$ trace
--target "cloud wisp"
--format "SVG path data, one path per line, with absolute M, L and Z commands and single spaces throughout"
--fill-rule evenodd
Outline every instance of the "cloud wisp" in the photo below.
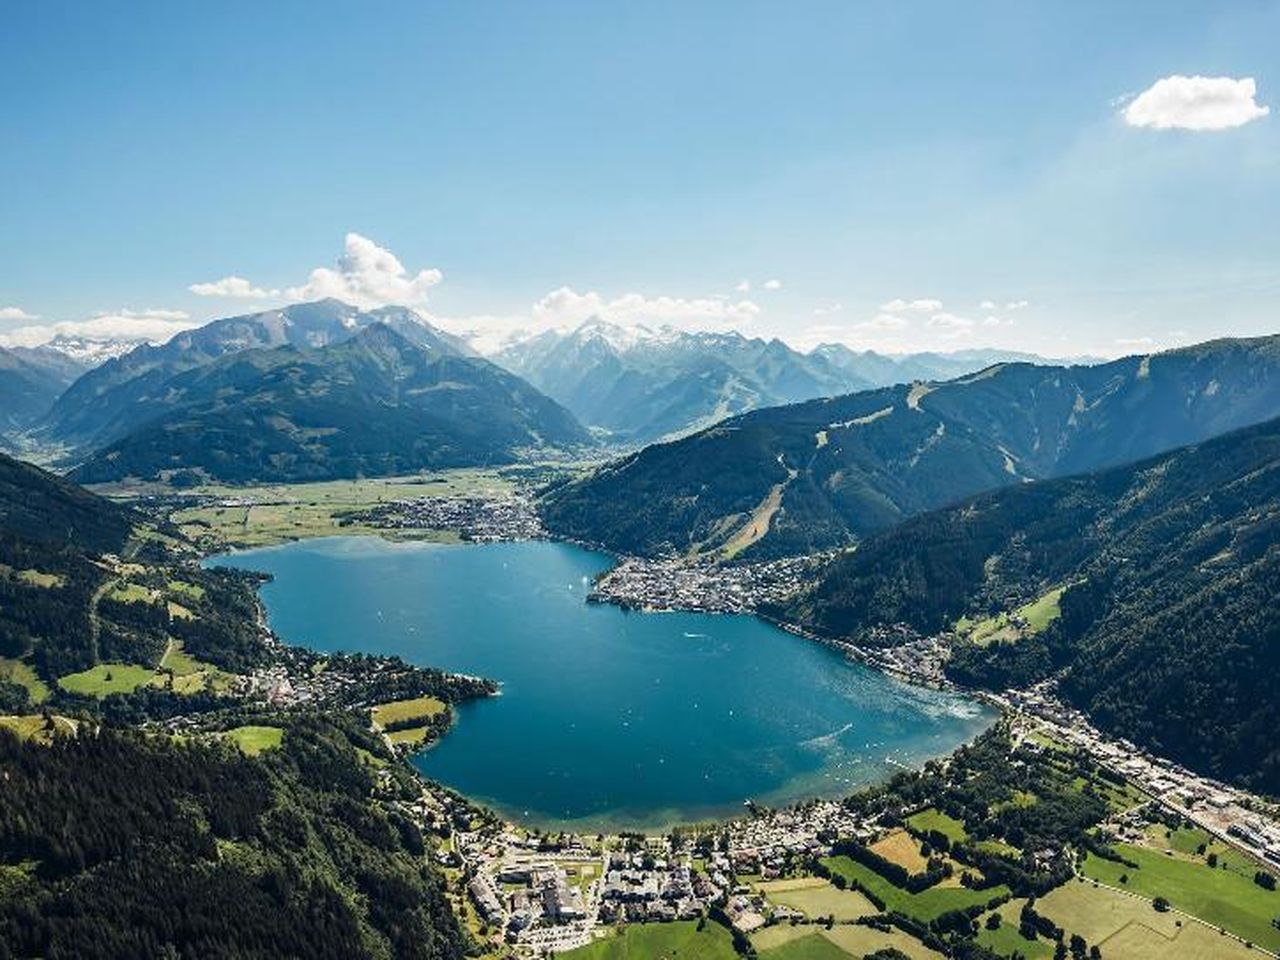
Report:
M 58 337 L 73 337 L 94 340 L 119 340 L 161 343 L 178 333 L 198 325 L 186 312 L 178 310 L 156 309 L 133 310 L 123 309 L 112 311 L 104 311 L 86 319 L 23 326 L 0 334 L 0 345 L 34 347 Z

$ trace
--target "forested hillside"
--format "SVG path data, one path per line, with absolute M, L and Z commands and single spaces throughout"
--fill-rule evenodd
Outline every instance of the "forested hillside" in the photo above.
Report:
M 1062 670 L 1062 690 L 1101 725 L 1196 768 L 1280 793 L 1280 693 L 1273 682 L 1280 669 L 1280 483 L 1280 420 L 1274 420 L 1137 464 L 1092 475 L 1014 486 L 909 521 L 864 541 L 832 563 L 813 587 L 773 614 L 824 634 L 877 644 L 882 626 L 904 625 L 919 634 L 958 633 L 949 672 L 960 681 L 997 688 L 1033 682 Z
M 677 442 L 655 445 L 603 467 L 587 478 L 550 492 L 542 506 L 547 525 L 555 532 L 630 553 L 715 553 L 754 530 L 743 556 L 766 557 L 843 546 L 923 512 L 996 487 L 1119 465 L 1280 414 L 1280 337 L 1208 342 L 1194 347 L 1094 366 L 1056 367 L 1008 364 L 945 383 L 896 387 L 748 413 Z
M 444 897 L 440 877 L 424 857 L 425 843 L 417 826 L 393 805 L 396 798 L 412 798 L 412 787 L 390 781 L 381 789 L 361 756 L 387 753 L 380 740 L 347 721 L 300 717 L 291 721 L 279 748 L 252 760 L 227 743 L 191 742 L 110 730 L 62 738 L 47 746 L 0 730 L 0 766 L 5 772 L 0 824 L 0 956 L 79 960 L 131 957 L 376 957 L 451 958 L 463 955 L 465 941 Z
M 152 478 L 181 470 L 223 481 L 293 481 L 405 473 L 420 469 L 510 463 L 520 450 L 587 443 L 591 438 L 566 410 L 517 377 L 484 360 L 412 341 L 399 326 L 379 322 L 340 342 L 313 350 L 290 346 L 234 352 L 166 380 L 163 388 L 133 401 L 132 417 L 139 425 L 93 455 L 70 475 L 83 483 L 134 476 Z

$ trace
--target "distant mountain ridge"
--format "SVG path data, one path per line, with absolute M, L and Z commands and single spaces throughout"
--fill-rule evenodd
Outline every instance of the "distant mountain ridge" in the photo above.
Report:
M 920 379 L 944 379 L 976 371 L 1002 359 L 1042 360 L 1031 355 L 992 351 L 970 351 L 960 354 L 924 354 L 892 357 L 829 343 L 805 354 L 776 339 L 749 338 L 739 333 L 688 332 L 671 327 L 623 326 L 592 317 L 571 331 L 547 331 L 508 346 L 494 355 L 493 360 L 520 375 L 573 411 L 583 423 L 603 429 L 620 442 L 641 443 L 696 430 L 749 410 L 841 394 Z
M 87 368 L 84 364 L 52 348 L 0 347 L 0 435 L 25 430 L 47 413 L 56 400 Z
M 237 351 L 288 345 L 317 348 L 346 339 L 379 319 L 333 299 L 246 315 L 226 318 L 180 333 L 161 345 L 143 344 L 90 370 L 60 397 L 37 431 L 44 439 L 74 447 L 98 445 L 117 438 L 139 424 L 132 408 L 149 399 L 171 377 Z M 442 340 L 449 335 L 436 332 Z
M 127 380 L 122 387 L 128 399 L 128 425 L 109 424 L 113 439 L 72 471 L 71 477 L 85 483 L 135 476 L 153 478 L 181 470 L 228 482 L 308 480 L 401 473 L 423 469 L 509 463 L 525 449 L 564 448 L 590 443 L 590 437 L 571 414 L 519 378 L 464 350 L 455 341 L 398 310 L 342 315 L 340 329 L 356 331 L 341 338 L 321 326 L 326 343 L 312 349 L 315 326 L 302 331 L 309 344 L 223 351 L 223 355 L 155 381 L 153 372 L 185 365 L 182 361 L 157 364 L 141 375 L 142 389 Z M 273 339 L 288 338 L 284 325 L 268 328 Z M 354 328 L 343 321 L 360 317 Z
M 554 532 L 634 553 L 796 554 L 845 545 L 916 514 L 1007 484 L 1106 468 L 1280 415 L 1280 336 L 1245 340 L 1221 340 L 1149 356 L 1135 356 L 1096 366 L 1050 367 L 1006 363 L 945 383 L 918 383 L 750 412 L 676 442 L 655 445 L 606 465 L 587 478 L 552 491 L 543 502 L 544 518 Z

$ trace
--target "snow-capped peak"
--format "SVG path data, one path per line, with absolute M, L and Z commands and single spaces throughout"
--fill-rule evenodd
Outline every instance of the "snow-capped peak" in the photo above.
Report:
M 98 339 L 72 335 L 61 334 L 48 341 L 43 347 L 60 353 L 86 366 L 95 366 L 128 353 L 146 341 L 142 339 Z

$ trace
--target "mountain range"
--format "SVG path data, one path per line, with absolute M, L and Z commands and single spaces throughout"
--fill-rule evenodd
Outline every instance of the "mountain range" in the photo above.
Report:
M 616 442 L 635 444 L 686 433 L 750 410 L 922 379 L 945 379 L 971 373 L 995 363 L 1017 360 L 1045 363 L 1044 358 L 993 350 L 973 350 L 952 354 L 927 353 L 899 356 L 855 351 L 841 344 L 824 344 L 805 354 L 776 339 L 749 338 L 739 333 L 686 332 L 669 326 L 653 328 L 640 324 L 623 326 L 592 317 L 571 331 L 551 330 L 510 344 L 492 356 L 495 361 L 524 378 L 571 410 L 583 423 L 599 429 Z
M 675 442 L 657 444 L 603 466 L 586 477 L 548 492 L 541 509 L 552 531 L 624 552 L 773 556 L 841 547 L 916 514 L 1004 485 L 1100 469 L 1128 462 L 1266 419 L 1280 413 L 1280 337 L 1216 340 L 1198 346 L 1091 366 L 1036 366 L 1024 363 L 1000 364 L 952 381 L 897 386 L 747 413 Z
M 0 347 L 0 438 L 7 434 L 25 430 L 46 414 L 56 400 L 87 368 L 84 364 L 51 347 L 44 346 L 35 348 L 17 347 Z
M 1014 485 L 911 520 L 868 538 L 830 563 L 800 595 L 770 613 L 822 635 L 875 645 L 877 628 L 905 626 L 918 636 L 957 631 L 948 673 L 967 684 L 1002 690 L 1061 674 L 1060 688 L 1098 724 L 1189 766 L 1272 793 L 1280 791 L 1280 697 L 1274 683 L 1280 664 L 1280 419 L 1273 420 L 1124 467 L 1076 477 Z M 1041 624 L 1009 627 L 1009 616 L 1031 604 L 1049 612 Z
M 588 444 L 591 437 L 567 411 L 514 375 L 485 360 L 406 311 L 345 312 L 333 303 L 234 321 L 215 330 L 205 329 L 107 364 L 83 378 L 56 407 L 51 421 L 72 436 L 91 436 L 103 441 L 70 474 L 82 483 L 134 476 L 154 478 L 177 472 L 230 482 L 289 481 L 403 473 L 422 469 L 509 463 L 523 452 Z

